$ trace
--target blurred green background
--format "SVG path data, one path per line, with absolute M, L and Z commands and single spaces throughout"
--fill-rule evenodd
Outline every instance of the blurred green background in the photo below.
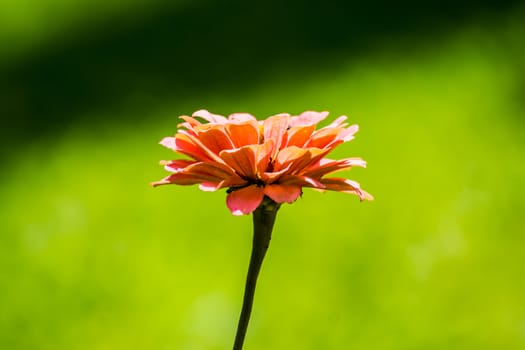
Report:
M 85 1 L 55 0 L 0 0 L 0 350 L 43 349 L 229 349 L 233 341 L 251 243 L 251 217 L 232 217 L 225 205 L 225 193 L 203 193 L 195 187 L 148 187 L 166 174 L 157 162 L 174 156 L 156 142 L 175 132 L 179 115 L 205 108 L 216 113 L 249 112 L 261 119 L 275 113 L 329 110 L 332 118 L 345 114 L 362 128 L 355 140 L 334 152 L 340 157 L 362 156 L 370 167 L 347 172 L 377 199 L 361 204 L 355 196 L 306 190 L 302 199 L 281 209 L 259 283 L 245 349 L 525 349 L 525 35 L 525 7 L 517 1 L 452 1 L 284 2 L 125 0 Z

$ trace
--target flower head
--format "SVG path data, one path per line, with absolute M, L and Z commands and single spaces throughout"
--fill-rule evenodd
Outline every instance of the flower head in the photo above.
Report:
M 202 191 L 215 191 L 222 188 L 229 188 L 226 203 L 233 215 L 251 214 L 261 203 L 265 195 L 277 203 L 292 203 L 301 195 L 303 187 L 310 187 L 321 191 L 330 190 L 355 194 L 362 200 L 372 200 L 372 196 L 360 188 L 359 184 L 351 180 L 342 178 L 325 178 L 325 175 L 355 166 L 365 167 L 367 163 L 359 158 L 348 158 L 337 160 L 325 158 L 335 147 L 342 143 L 352 140 L 358 129 L 357 125 L 348 126 L 345 116 L 341 116 L 329 125 L 316 130 L 316 125 L 327 117 L 328 112 L 320 112 L 307 111 L 297 116 L 286 114 L 278 114 L 261 121 L 246 113 L 238 113 L 225 117 L 213 114 L 205 110 L 199 110 L 191 116 L 180 116 L 183 121 L 174 137 L 165 137 L 160 144 L 190 158 L 165 161 L 160 162 L 172 174 L 157 182 L 152 182 L 153 186 L 169 184 L 186 185 L 198 184 Z

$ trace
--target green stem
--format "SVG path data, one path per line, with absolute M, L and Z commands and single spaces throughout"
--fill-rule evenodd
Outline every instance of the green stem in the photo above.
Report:
M 251 313 L 257 279 L 260 269 L 271 239 L 271 235 L 279 205 L 268 198 L 265 197 L 262 203 L 253 213 L 253 224 L 254 232 L 251 255 L 245 288 L 243 303 L 234 344 L 233 350 L 242 350 L 243 344 L 247 329 Z

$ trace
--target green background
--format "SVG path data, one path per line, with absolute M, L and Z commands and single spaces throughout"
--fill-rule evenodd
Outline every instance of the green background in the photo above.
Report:
M 372 1 L 367 3 L 270 1 L 264 3 L 193 1 L 128 1 L 2 0 L 0 15 L 0 349 L 183 349 L 230 349 L 240 307 L 251 242 L 251 217 L 232 217 L 225 205 L 225 192 L 205 193 L 194 187 L 169 186 L 153 189 L 148 184 L 166 175 L 158 160 L 176 157 L 156 142 L 175 132 L 179 116 L 204 108 L 216 113 L 250 112 L 260 119 L 281 112 L 297 114 L 305 110 L 329 110 L 331 119 L 343 114 L 362 127 L 355 140 L 334 151 L 336 157 L 360 156 L 369 162 L 368 169 L 353 169 L 345 174 L 375 196 L 376 201 L 360 203 L 356 196 L 305 190 L 302 199 L 281 209 L 260 279 L 245 349 L 525 349 L 525 124 L 525 8 L 517 2 Z

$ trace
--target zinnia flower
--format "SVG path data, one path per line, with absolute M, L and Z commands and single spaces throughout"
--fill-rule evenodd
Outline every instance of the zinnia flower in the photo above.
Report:
M 356 166 L 365 168 L 366 162 L 359 158 L 349 158 L 334 160 L 325 157 L 337 146 L 353 139 L 358 129 L 357 125 L 347 125 L 345 116 L 341 116 L 327 126 L 316 130 L 316 125 L 328 116 L 328 112 L 320 112 L 307 111 L 297 116 L 282 114 L 272 116 L 263 121 L 259 121 L 252 115 L 245 113 L 231 114 L 228 118 L 213 114 L 205 110 L 199 110 L 191 116 L 180 116 L 183 121 L 174 137 L 165 137 L 160 144 L 190 158 L 165 161 L 160 162 L 172 174 L 157 182 L 152 182 L 153 186 L 169 184 L 186 185 L 199 184 L 200 189 L 206 191 L 215 191 L 222 188 L 228 188 L 227 205 L 233 215 L 249 214 L 257 209 L 266 196 L 278 204 L 294 202 L 302 193 L 302 187 L 308 187 L 322 191 L 329 190 L 354 194 L 362 200 L 372 200 L 372 196 L 360 188 L 358 183 L 349 179 L 325 176 L 334 172 Z

